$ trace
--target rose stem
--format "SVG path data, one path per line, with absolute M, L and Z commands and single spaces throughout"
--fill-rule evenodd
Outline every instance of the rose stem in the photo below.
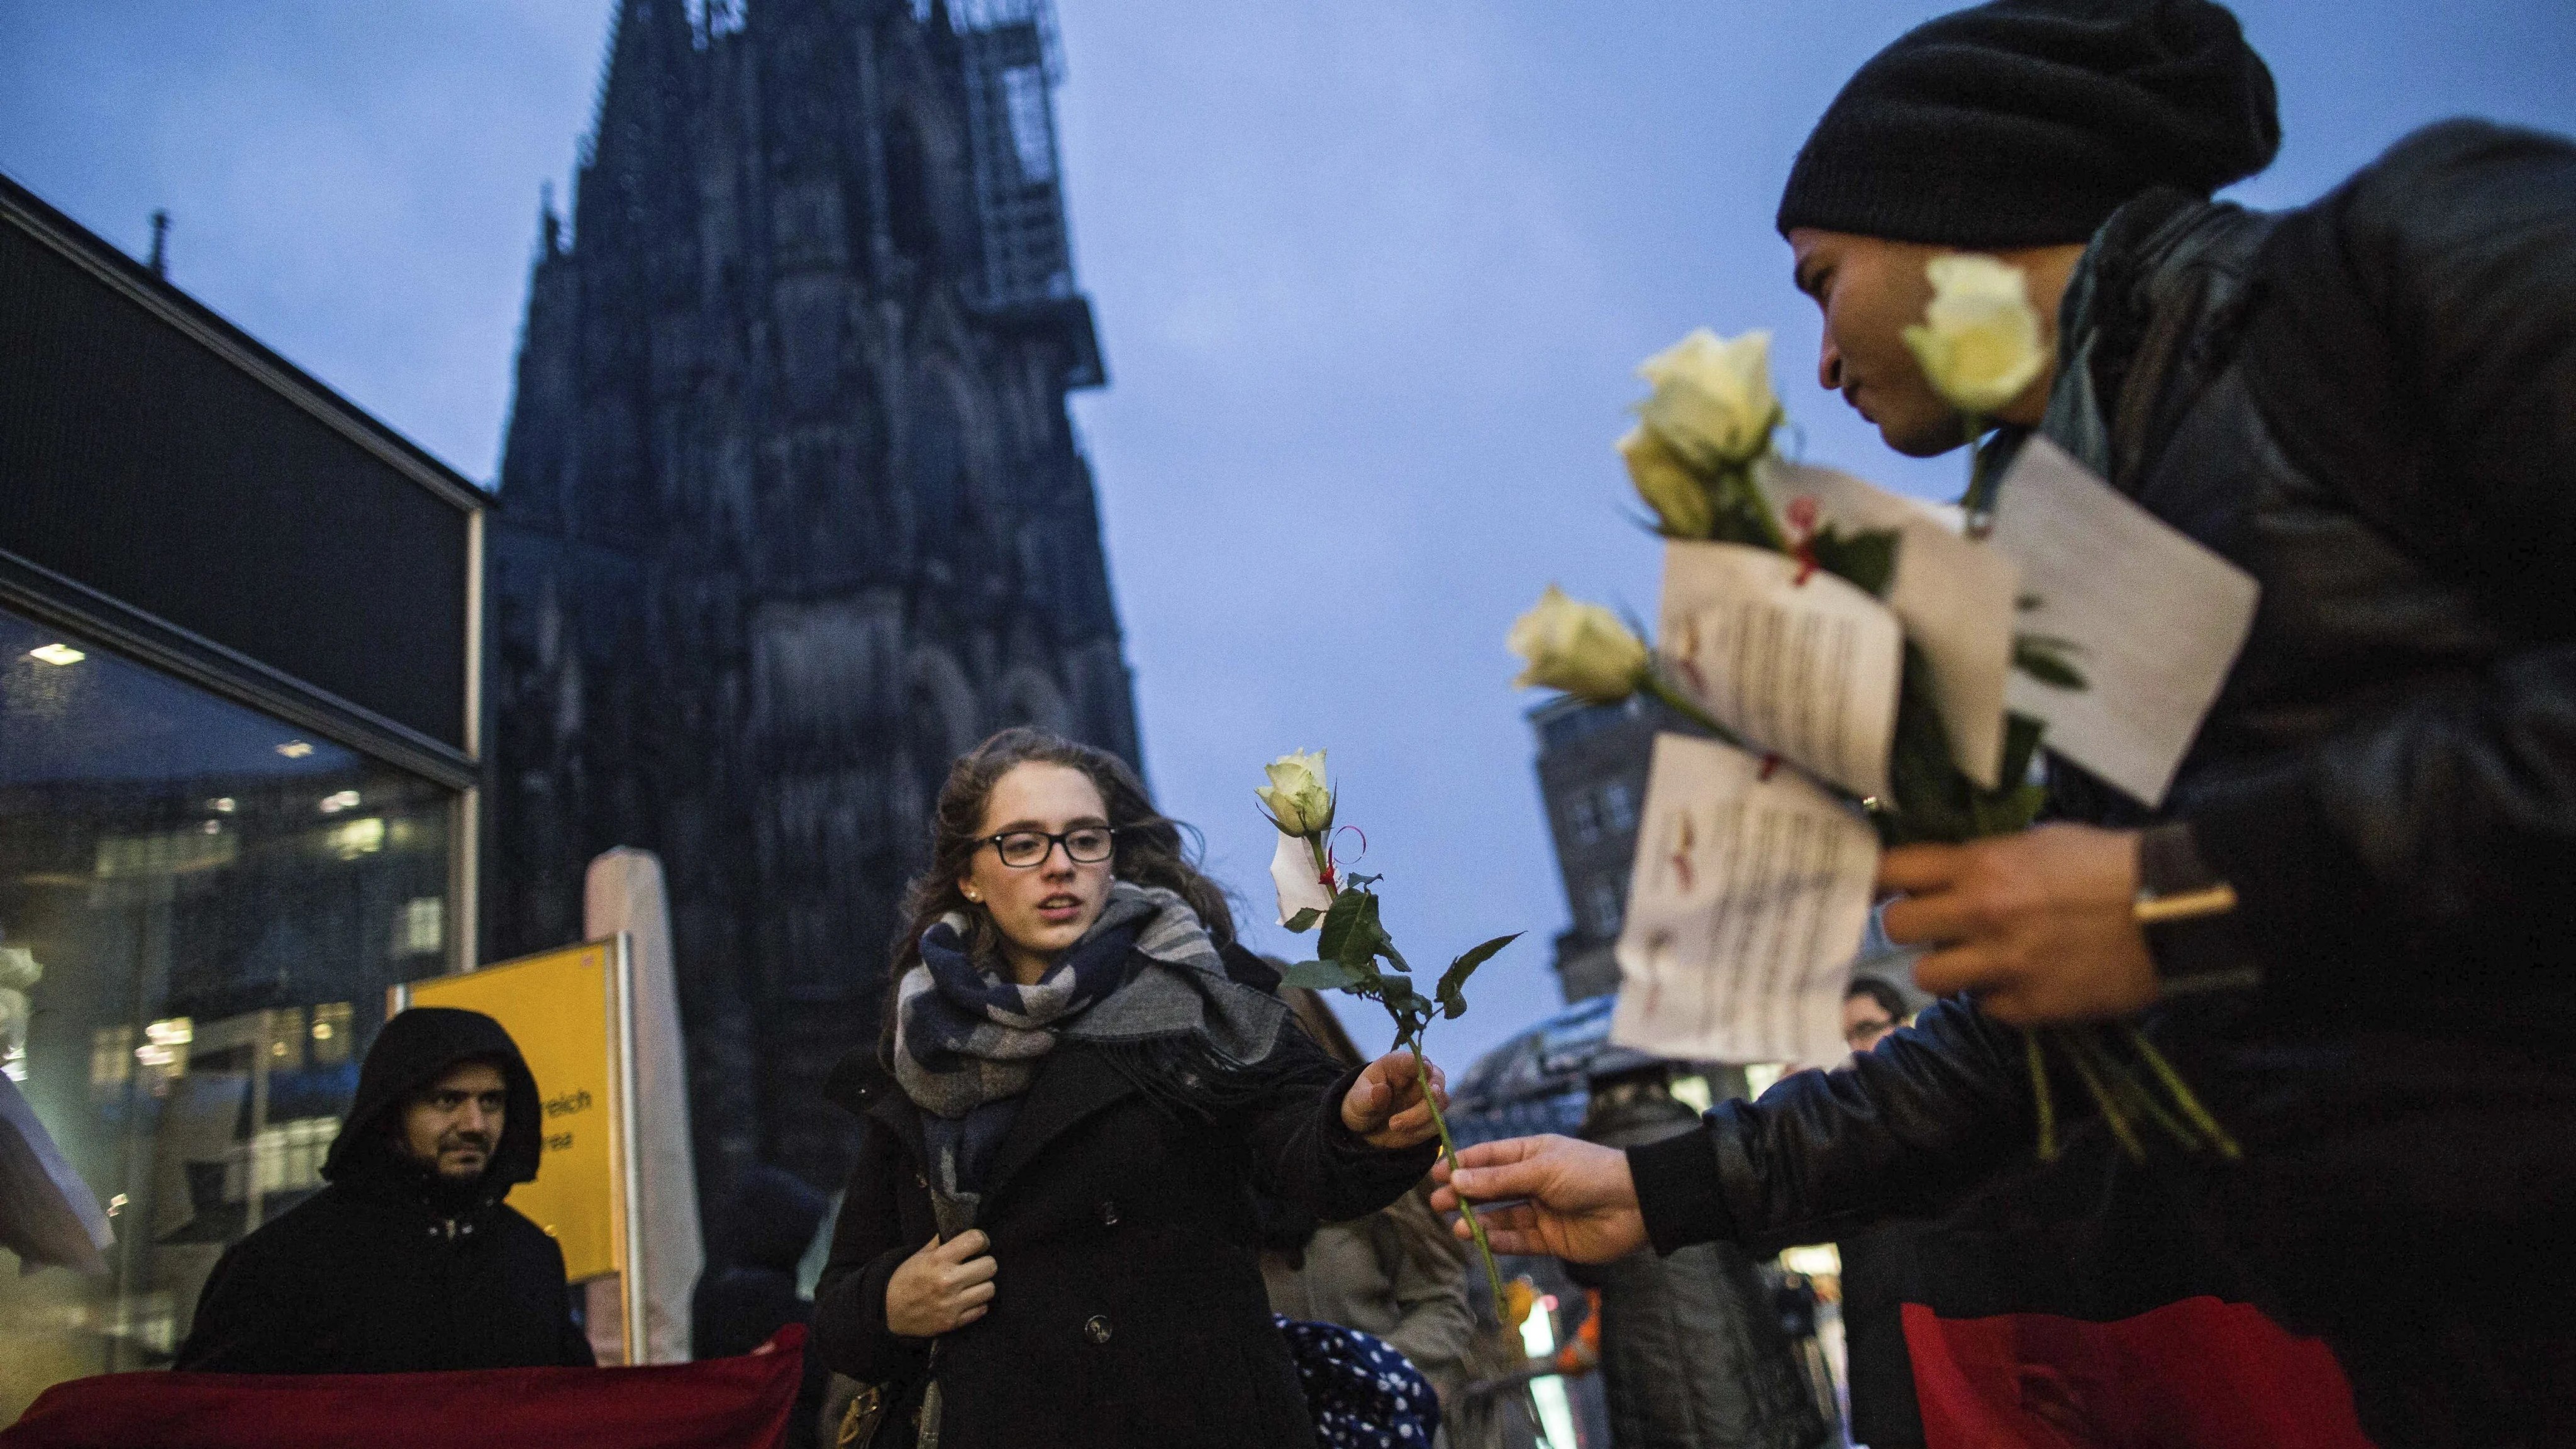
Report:
M 1503 1286 L 1498 1266 L 1483 1227 L 1472 1206 L 1462 1194 L 1458 1203 L 1481 1257 L 1491 1290 L 1496 1321 L 1501 1322 L 1505 1304 Z M 1429 1065 L 1416 1038 L 1405 1043 L 1414 1056 L 1424 1097 L 1441 1141 L 1443 1153 L 1454 1174 L 1458 1169 L 1457 1155 L 1450 1133 L 1433 1091 Z
M 1746 462 L 1727 471 L 1745 509 L 1750 512 L 1768 547 L 1775 552 L 1788 555 L 1793 552 L 1788 536 L 1775 518 L 1769 505 L 1753 478 L 1753 462 Z
M 1739 748 L 1748 748 L 1736 733 L 1714 719 L 1700 705 L 1666 683 L 1650 662 L 1639 687 L 1651 697 L 1694 723 L 1718 736 L 1724 742 Z
M 2133 1109 L 2148 1116 L 2186 1151 L 2197 1152 L 2205 1145 L 2190 1129 L 2163 1108 L 2136 1078 L 2135 1074 L 2113 1056 L 2091 1026 L 2079 1026 L 2070 1029 L 2070 1036 L 2091 1058 L 2118 1095 Z
M 2036 1031 L 2024 1030 L 2025 1052 L 2035 1100 L 2037 1119 L 2037 1155 L 2041 1162 L 2054 1162 L 2059 1154 L 2055 1132 L 2054 1109 L 2042 1044 Z
M 2133 1024 L 2125 1029 L 2132 1046 L 2162 1082 L 2183 1112 L 2207 1135 L 2223 1157 L 2234 1161 L 2242 1157 L 2241 1148 L 2219 1123 L 2166 1058 Z
M 2104 1120 L 2119 1142 L 2124 1152 L 2134 1161 L 2143 1161 L 2145 1156 L 2143 1148 L 2118 1103 L 2095 1073 L 2082 1052 L 2069 1040 L 2069 1059 L 2086 1086 Z

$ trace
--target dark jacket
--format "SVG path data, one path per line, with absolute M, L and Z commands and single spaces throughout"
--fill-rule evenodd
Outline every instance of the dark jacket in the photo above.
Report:
M 534 1080 L 506 1032 L 487 1015 L 422 1006 L 389 1019 L 365 1060 L 347 1124 L 324 1161 L 329 1186 L 228 1249 L 207 1279 L 175 1368 L 254 1373 L 371 1373 L 594 1364 L 590 1345 L 572 1320 L 562 1254 L 553 1239 L 501 1201 L 511 1186 L 536 1176 L 542 1111 Z M 481 1178 L 461 1191 L 405 1159 L 390 1135 L 406 1096 L 462 1061 L 498 1059 L 508 1088 L 502 1135 Z
M 2194 1222 L 2290 1328 L 2326 1335 L 2351 1372 L 2371 1428 L 2393 1442 L 2436 1442 L 2563 1373 L 2513 1344 L 2547 1333 L 2576 1288 L 2576 1076 L 2549 1034 L 2576 961 L 2576 580 L 2576 145 L 2535 133 L 2457 121 L 2418 132 L 2319 203 L 2275 218 L 2168 193 L 2139 197 L 2104 225 L 2070 285 L 2047 433 L 2155 515 L 2248 570 L 2263 589 L 2251 636 L 2158 812 L 2053 760 L 2051 793 L 2060 816 L 2156 830 L 2173 862 L 2232 883 L 2239 910 L 2159 964 L 2254 981 L 2250 990 L 2171 994 L 2153 1030 L 2247 1150 L 2242 1165 L 2104 1166 L 2104 1214 L 2164 1197 L 2173 1218 Z M 1946 1003 L 1846 1070 L 1785 1081 L 1758 1106 L 1727 1104 L 1693 1137 L 1631 1154 L 1659 1245 L 1724 1235 L 1752 1244 L 1840 1237 L 1883 1215 L 1937 1210 L 2029 1158 L 2031 1117 L 2018 1037 Z M 2481 1379 L 2483 1408 L 2422 1390 L 2452 1376 Z
M 750 1354 L 788 1323 L 811 1325 L 815 1305 L 798 1292 L 798 1268 L 828 1213 L 828 1200 L 793 1175 L 772 1166 L 756 1165 L 745 1174 L 721 1217 L 719 1246 L 726 1257 L 705 1271 L 692 1294 L 692 1352 L 701 1359 Z M 819 1355 L 808 1352 L 797 1404 L 789 1419 L 784 1449 L 813 1445 L 829 1375 Z
M 1273 1327 L 1260 1271 L 1253 1188 L 1303 1205 L 1325 1221 L 1356 1218 L 1388 1205 L 1428 1171 L 1434 1145 L 1393 1153 L 1370 1148 L 1341 1125 L 1338 1103 L 1356 1071 L 1345 1071 L 1300 1033 L 1285 1034 L 1286 1068 L 1257 1100 L 1206 1119 L 1150 1098 L 1103 1052 L 1066 1040 L 1045 1058 L 986 1176 L 981 1217 L 999 1270 L 988 1316 L 938 1340 L 943 1445 L 956 1449 L 1025 1445 L 1234 1449 L 1311 1449 L 1314 1434 L 1284 1339 Z M 872 1048 L 851 1053 L 826 1091 L 862 1119 L 862 1132 L 817 1300 L 814 1342 L 831 1368 L 867 1383 L 919 1384 L 928 1367 L 932 1341 L 893 1335 L 886 1326 L 885 1293 L 894 1269 L 935 1235 L 925 1180 L 920 1115 Z M 1276 983 L 1257 959 L 1228 947 L 1227 966 L 1241 978 Z

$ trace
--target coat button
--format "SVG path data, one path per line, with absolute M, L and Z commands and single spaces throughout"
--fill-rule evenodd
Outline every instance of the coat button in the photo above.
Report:
M 1098 1215 L 1103 1227 L 1115 1227 L 1121 1219 L 1114 1200 L 1103 1200 L 1098 1207 Z
M 1106 1345 L 1112 1338 L 1112 1326 L 1109 1319 L 1104 1315 L 1093 1315 L 1084 1322 L 1082 1331 L 1086 1339 L 1094 1345 Z

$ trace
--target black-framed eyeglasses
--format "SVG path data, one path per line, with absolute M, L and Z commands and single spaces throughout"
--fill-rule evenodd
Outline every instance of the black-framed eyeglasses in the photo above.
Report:
M 1070 861 L 1079 864 L 1097 863 L 1108 860 L 1114 852 L 1116 828 L 1103 826 L 1082 826 L 1058 833 L 1027 831 L 1006 832 L 986 838 L 978 844 L 994 846 L 1004 866 L 1025 869 L 1039 866 L 1057 845 L 1061 845 Z
M 1844 1031 L 1844 1038 L 1848 1046 L 1858 1051 L 1864 1042 L 1871 1042 L 1894 1031 L 1902 1024 L 1891 1018 L 1877 1018 L 1849 1025 Z

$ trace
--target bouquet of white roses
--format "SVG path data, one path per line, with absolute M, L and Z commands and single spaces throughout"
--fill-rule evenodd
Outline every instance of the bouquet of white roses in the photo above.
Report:
M 1759 481 L 1783 415 L 1768 378 L 1766 332 L 1723 341 L 1702 328 L 1641 366 L 1653 390 L 1618 449 L 1659 533 L 1668 539 L 1745 545 L 1794 556 L 1806 570 L 1833 574 L 1871 595 L 1885 597 L 1896 571 L 1901 535 L 1893 530 L 1844 530 L 1815 516 L 1813 499 L 1794 500 L 1785 522 Z M 1884 844 L 1953 842 L 2017 831 L 2033 823 L 2045 793 L 2031 777 L 2043 725 L 2024 714 L 2007 715 L 1994 785 L 1981 785 L 1959 766 L 1937 700 L 1933 667 L 1910 637 L 1904 646 L 1884 794 L 1861 798 L 1834 789 L 1866 813 Z M 2019 272 L 1989 257 L 1954 255 L 1930 263 L 1935 295 L 1925 322 L 1904 334 L 1935 388 L 1967 417 L 1971 442 L 1995 411 L 2023 391 L 2046 364 L 2046 346 Z M 2186 1148 L 2236 1156 L 2237 1147 L 2159 1052 L 2134 1027 L 2072 1026 L 2025 1033 L 2043 1158 L 2058 1151 L 2047 1065 L 2052 1049 L 2069 1063 L 2125 1150 L 2142 1157 L 2138 1124 L 2154 1122 Z M 1528 665 L 1516 683 L 1557 689 L 1598 704 L 1644 693 L 1734 745 L 1747 743 L 1677 685 L 1643 637 L 1601 606 L 1573 601 L 1552 585 L 1512 629 L 1507 643 Z M 2084 689 L 2064 642 L 2021 633 L 2011 640 L 2011 666 L 2056 689 Z M 1972 455 L 1970 489 L 1963 502 L 1969 536 L 1981 537 L 1990 518 L 1992 480 L 1977 477 Z

